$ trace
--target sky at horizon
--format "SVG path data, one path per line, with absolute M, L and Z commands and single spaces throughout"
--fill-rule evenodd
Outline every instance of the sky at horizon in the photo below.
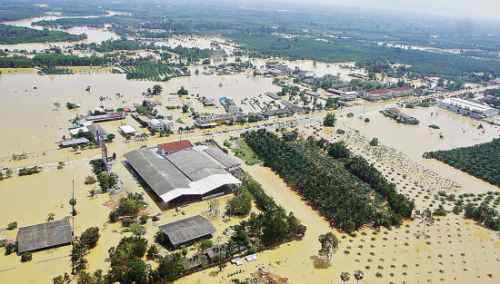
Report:
M 464 18 L 491 20 L 500 21 L 500 0 L 272 0 L 272 2 L 286 2 L 311 5 L 316 4 L 336 6 L 355 7 L 394 10 L 448 16 Z

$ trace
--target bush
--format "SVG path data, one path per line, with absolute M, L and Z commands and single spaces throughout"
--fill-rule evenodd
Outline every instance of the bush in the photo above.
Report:
M 5 255 L 9 255 L 17 251 L 17 245 L 14 243 L 8 243 L 5 247 Z
M 159 254 L 159 251 L 156 245 L 152 244 L 148 250 L 147 253 L 147 258 L 151 260 L 158 258 Z
M 90 248 L 94 248 L 97 244 L 98 241 L 100 237 L 99 230 L 100 229 L 96 227 L 92 227 L 87 229 L 82 233 L 82 234 L 80 239 L 83 244 Z
M 378 146 L 379 144 L 378 137 L 377 139 L 376 137 L 372 139 L 369 143 L 371 146 Z
M 87 176 L 85 179 L 84 183 L 87 185 L 95 184 L 97 181 L 95 177 L 91 176 Z
M 30 252 L 26 252 L 22 254 L 21 257 L 21 262 L 28 262 L 32 260 L 32 254 Z
M 325 117 L 323 123 L 324 126 L 327 127 L 334 127 L 336 122 L 336 119 L 335 114 L 331 113 L 328 113 Z
M 18 225 L 16 221 L 12 222 L 7 225 L 7 230 L 12 230 L 16 229 Z

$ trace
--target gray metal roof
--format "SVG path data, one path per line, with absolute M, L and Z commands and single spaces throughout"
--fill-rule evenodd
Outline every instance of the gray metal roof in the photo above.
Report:
M 199 215 L 191 217 L 160 226 L 159 229 L 167 236 L 174 247 L 200 238 L 212 235 L 216 232 L 215 227 L 205 218 Z
M 162 157 L 153 150 L 151 149 L 146 149 L 142 150 L 137 150 L 124 154 L 129 164 L 141 177 L 158 196 L 160 196 L 171 190 L 178 188 L 185 188 L 189 184 L 190 180 L 168 160 Z
M 61 220 L 47 223 L 46 223 L 20 228 L 17 235 L 18 251 L 19 254 L 26 252 L 34 251 L 58 246 L 71 244 L 72 238 L 72 229 L 69 220 L 69 216 Z
M 60 146 L 64 148 L 65 147 L 69 147 L 77 145 L 86 144 L 90 142 L 87 138 L 82 137 L 82 138 L 71 139 L 62 141 L 60 144 Z
M 226 169 L 226 165 L 233 165 L 235 162 L 228 158 L 224 158 L 225 153 L 221 154 L 213 149 L 213 155 L 218 157 L 218 159 L 212 157 L 209 153 L 205 152 L 207 146 L 200 146 L 179 151 L 165 156 L 161 155 L 154 149 L 142 149 L 133 151 L 125 154 L 128 163 L 158 197 L 167 202 L 176 198 L 182 195 L 202 195 L 225 184 L 232 184 L 237 181 Z
M 219 148 L 214 146 L 209 146 L 208 148 L 204 150 L 206 153 L 216 160 L 226 168 L 226 169 L 235 167 L 241 165 L 241 160 L 224 152 Z
M 181 171 L 189 178 L 194 181 L 196 181 L 212 175 L 221 174 L 227 174 L 223 166 L 202 151 L 198 151 L 194 149 L 186 149 L 171 154 L 165 157 L 169 160 Z

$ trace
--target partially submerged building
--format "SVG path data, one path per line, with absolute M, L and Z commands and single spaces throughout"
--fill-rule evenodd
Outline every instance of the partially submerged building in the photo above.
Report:
M 445 109 L 464 115 L 469 116 L 473 118 L 480 119 L 494 116 L 498 114 L 498 110 L 495 109 L 486 105 L 466 100 L 458 98 L 446 98 L 438 102 L 438 106 Z
M 398 108 L 389 108 L 379 111 L 384 115 L 393 119 L 400 123 L 407 124 L 415 125 L 419 124 L 419 120 L 417 118 L 413 117 L 401 112 Z
M 62 220 L 39 224 L 20 228 L 17 234 L 17 250 L 19 254 L 57 247 L 71 244 L 72 240 L 72 230 L 68 216 Z
M 65 140 L 60 142 L 59 147 L 62 148 L 66 148 L 78 146 L 81 146 L 89 144 L 91 142 L 86 138 L 82 137 L 82 138 L 71 139 Z
M 115 113 L 110 113 L 95 115 L 90 115 L 85 118 L 88 121 L 96 122 L 100 122 L 116 120 L 121 120 L 126 118 L 126 113 L 122 112 L 113 112 Z
M 159 227 L 160 232 L 164 234 L 167 238 L 171 247 L 176 248 L 184 244 L 188 244 L 200 239 L 212 237 L 216 230 L 214 226 L 205 218 L 201 216 L 197 215 L 192 217 L 176 221 L 163 225 Z
M 134 172 L 154 194 L 164 206 L 173 206 L 179 204 L 195 201 L 207 197 L 226 193 L 232 190 L 231 185 L 237 185 L 242 184 L 240 180 L 233 176 L 232 171 L 239 168 L 241 164 L 240 160 L 225 153 L 218 147 L 205 145 L 189 147 L 185 145 L 181 145 L 178 147 L 168 147 L 165 144 L 159 147 L 135 150 L 126 154 L 127 163 Z M 176 148 L 175 151 L 168 153 L 172 148 Z
M 395 98 L 399 97 L 408 96 L 413 94 L 413 90 L 409 87 L 404 86 L 402 87 L 397 88 L 383 89 L 375 90 L 363 93 L 361 96 L 364 99 L 370 101 L 375 101 L 386 100 Z

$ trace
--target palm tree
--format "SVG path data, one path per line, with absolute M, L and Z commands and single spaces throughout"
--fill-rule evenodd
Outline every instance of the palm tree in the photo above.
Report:
M 358 270 L 357 269 L 354 273 L 354 277 L 355 277 L 357 284 L 361 279 L 362 281 L 364 277 L 364 273 L 362 271 Z
M 347 272 L 342 272 L 340 276 L 342 283 L 344 283 L 350 280 L 350 274 Z

